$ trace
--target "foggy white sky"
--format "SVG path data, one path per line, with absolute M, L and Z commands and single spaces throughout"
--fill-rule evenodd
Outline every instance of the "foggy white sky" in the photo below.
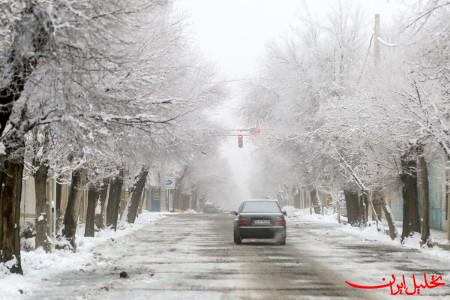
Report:
M 321 18 L 325 17 L 339 0 L 175 0 L 175 14 L 184 17 L 188 25 L 185 31 L 194 48 L 199 51 L 201 56 L 215 65 L 219 76 L 228 80 L 253 78 L 258 76 L 258 71 L 267 43 L 287 35 L 290 27 L 307 7 L 312 15 Z M 229 161 L 240 191 L 243 198 L 266 195 L 250 195 L 247 183 L 251 172 L 251 144 L 244 140 L 245 147 L 241 149 L 237 148 L 237 142 L 235 138 L 229 138 L 222 146 L 222 152 Z M 230 92 L 230 98 L 217 112 L 215 118 L 229 128 L 238 128 L 246 125 L 239 117 L 238 107 L 242 97 L 239 82 L 235 82 L 228 85 Z M 343 5 L 350 3 L 354 5 L 359 5 L 368 17 L 368 24 L 371 24 L 374 13 L 381 13 L 383 23 L 387 21 L 396 10 L 396 4 L 405 1 L 399 0 L 341 0 Z M 233 208 L 241 199 L 232 199 L 233 203 L 223 206 L 227 208 Z
M 321 17 L 326 16 L 339 0 L 175 0 L 175 8 L 178 13 L 184 15 L 190 27 L 186 29 L 187 34 L 192 42 L 202 53 L 207 58 L 217 65 L 218 71 L 231 79 L 255 76 L 255 71 L 265 50 L 265 45 L 270 41 L 287 34 L 289 27 L 306 7 L 310 8 L 311 14 Z M 384 20 L 388 19 L 397 6 L 396 3 L 405 2 L 400 0 L 342 0 L 343 5 L 350 3 L 360 6 L 370 17 L 375 13 L 381 13 Z

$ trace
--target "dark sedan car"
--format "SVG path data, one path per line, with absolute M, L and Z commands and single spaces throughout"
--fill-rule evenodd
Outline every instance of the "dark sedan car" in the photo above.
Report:
M 263 200 L 251 200 L 242 202 L 237 212 L 232 213 L 237 216 L 234 221 L 234 240 L 235 244 L 241 244 L 242 239 L 275 239 L 279 244 L 284 245 L 286 241 L 286 227 L 285 212 L 281 210 L 278 201 L 262 199 Z

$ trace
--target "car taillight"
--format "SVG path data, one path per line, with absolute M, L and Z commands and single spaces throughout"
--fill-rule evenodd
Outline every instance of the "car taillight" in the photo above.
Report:
M 276 217 L 275 221 L 275 225 L 281 226 L 285 226 L 286 224 L 285 218 L 283 217 Z
M 250 219 L 245 217 L 239 217 L 238 222 L 239 225 L 249 225 L 250 223 Z

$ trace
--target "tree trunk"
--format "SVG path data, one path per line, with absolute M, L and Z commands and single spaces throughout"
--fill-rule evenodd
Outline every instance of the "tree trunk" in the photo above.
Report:
M 318 200 L 320 207 L 319 206 L 320 210 L 320 212 L 323 216 L 325 213 L 325 201 L 326 201 L 324 197 L 325 197 L 322 193 L 322 196 L 316 188 L 316 196 Z
M 35 245 L 36 249 L 42 247 L 47 253 L 51 250 L 47 235 L 48 231 L 48 220 L 49 202 L 47 198 L 47 184 L 48 168 L 45 164 L 41 163 L 38 168 L 34 175 L 35 188 L 36 210 L 36 230 Z
M 23 162 L 20 158 L 19 160 L 6 160 L 4 164 L 4 169 L 0 176 L 1 189 L 0 200 L 1 221 L 0 222 L 0 262 L 7 262 L 15 259 L 15 261 L 9 269 L 11 273 L 17 273 L 22 274 L 20 251 L 20 207 L 22 184 L 23 166 Z
M 375 214 L 372 214 L 372 220 L 374 221 L 381 222 L 382 220 L 383 203 L 384 199 L 382 196 L 382 194 L 376 190 L 373 192 L 372 192 L 371 196 L 373 207 L 374 212 L 375 210 Z
M 61 177 L 57 177 L 56 182 L 56 205 L 55 209 L 56 215 L 55 214 L 56 222 L 56 236 L 60 236 L 62 231 L 63 225 L 64 220 L 63 219 L 64 214 L 61 207 L 62 199 L 62 186 L 61 182 L 62 178 Z
M 431 246 L 430 233 L 430 209 L 429 188 L 428 173 L 427 166 L 424 155 L 423 150 L 423 146 L 419 145 L 417 149 L 418 159 L 419 163 L 420 177 L 420 186 L 422 191 L 423 197 L 423 219 L 421 231 L 421 246 L 426 245 L 430 247 Z
M 417 175 L 417 162 L 415 152 L 412 147 L 410 150 L 401 157 L 401 163 L 402 171 L 400 175 L 400 178 L 402 182 L 403 210 L 403 222 L 401 239 L 402 241 L 414 232 L 421 232 L 420 226 L 419 203 L 418 198 Z
M 397 233 L 396 229 L 393 215 L 391 210 L 389 206 L 385 200 L 383 203 L 383 211 L 385 215 L 388 224 L 389 230 L 389 234 L 392 240 L 395 240 L 396 236 L 397 238 Z
M 138 176 L 135 178 L 135 182 L 132 191 L 131 199 L 128 205 L 128 209 L 127 220 L 128 223 L 134 223 L 137 215 L 137 212 L 141 198 L 142 198 L 142 193 L 145 187 L 145 185 L 148 173 L 148 169 L 145 167 L 143 167 L 140 172 Z
M 368 219 L 369 200 L 368 197 L 368 191 L 362 191 L 360 195 L 360 205 L 359 203 L 360 210 L 360 214 L 361 224 L 367 225 Z
M 126 195 L 121 194 L 121 197 L 119 201 L 119 209 L 118 216 L 119 220 L 126 221 L 126 217 L 128 206 L 128 201 L 129 195 L 130 194 Z M 127 195 L 128 197 L 128 198 L 126 197 Z M 123 196 L 125 197 L 122 197 Z
M 63 235 L 69 242 L 72 250 L 76 251 L 75 237 L 79 214 L 81 198 L 86 184 L 87 178 L 87 173 L 85 169 L 81 168 L 73 171 L 70 191 L 67 205 L 64 217 L 64 224 Z
M 107 207 L 107 213 L 106 224 L 109 228 L 111 226 L 115 231 L 117 228 L 117 223 L 119 211 L 119 207 L 122 194 L 123 176 L 124 172 L 122 168 L 118 175 L 113 178 L 110 189 L 108 202 Z
M 373 197 L 378 200 L 377 201 L 377 202 L 381 203 L 383 211 L 387 221 L 389 230 L 389 234 L 392 240 L 394 240 L 397 236 L 397 231 L 395 225 L 395 221 L 390 207 L 386 201 L 381 191 L 377 190 L 373 192 Z
M 300 191 L 298 187 L 296 186 L 294 193 L 294 207 L 298 209 L 300 208 Z
M 141 198 L 139 202 L 138 210 L 137 215 L 138 217 L 141 214 L 144 209 L 144 207 L 146 204 L 146 200 L 147 190 L 144 185 L 144 188 L 141 194 Z
M 311 203 L 314 209 L 315 214 L 320 214 L 320 207 L 319 200 L 317 196 L 317 191 L 318 190 L 314 189 L 310 191 Z
M 35 5 L 28 5 L 21 17 L 21 20 L 16 20 L 14 29 L 17 33 L 11 46 L 5 68 L 10 72 L 9 80 L 3 80 L 0 90 L 0 104 L 2 108 L 0 115 L 0 136 L 3 136 L 4 132 L 14 108 L 14 104 L 21 96 L 24 90 L 29 77 L 39 60 L 34 55 L 42 52 L 47 45 L 49 34 L 46 27 L 43 12 L 34 11 Z M 23 134 L 21 130 L 14 132 L 17 136 L 10 139 L 12 142 L 4 142 L 9 154 L 14 153 L 15 159 L 9 159 L 6 155 L 2 157 L 3 167 L 0 180 L 1 185 L 0 206 L 0 262 L 4 262 L 9 261 L 15 258 L 15 262 L 10 268 L 11 273 L 22 273 L 20 254 L 20 208 L 23 168 L 23 160 L 24 156 L 23 151 L 24 145 Z M 24 40 L 24 36 L 32 37 L 25 42 L 28 42 L 27 55 L 17 55 L 17 46 L 23 47 Z M 24 120 L 21 119 L 20 122 L 16 122 L 15 127 L 17 128 Z M 26 28 L 33 31 L 23 30 Z M 11 151 L 10 147 L 15 149 Z
M 195 188 L 194 191 L 192 193 L 192 207 L 190 207 L 194 210 L 197 210 L 198 205 L 197 200 L 198 194 L 197 196 L 197 191 Z
M 359 226 L 361 218 L 359 217 L 361 216 L 359 204 L 359 200 L 358 193 L 354 191 L 348 190 L 344 190 L 345 202 L 346 202 L 347 216 L 348 223 L 352 225 L 353 226 Z
M 180 194 L 180 196 L 183 202 L 182 209 L 183 211 L 184 209 L 184 211 L 189 209 L 190 201 L 188 200 L 190 200 L 189 196 L 184 194 Z
M 99 192 L 97 188 L 94 184 L 90 184 L 89 186 L 88 195 L 88 203 L 86 215 L 85 233 L 85 237 L 94 237 L 95 231 L 95 211 L 97 204 L 97 203 L 99 196 Z
M 339 199 L 336 203 L 336 208 L 337 220 L 340 225 L 341 222 L 341 209 Z
M 99 198 L 100 206 L 100 210 L 97 214 L 96 212 L 95 221 L 96 225 L 98 229 L 103 229 L 105 225 L 104 226 L 104 221 L 105 205 L 109 187 L 110 178 L 103 178 L 103 183 L 100 189 L 100 194 Z
M 174 203 L 176 203 L 181 206 L 179 207 L 183 210 L 185 210 L 189 208 L 189 205 L 184 204 L 185 198 L 182 193 L 182 184 L 184 179 L 187 174 L 188 170 L 188 168 L 186 165 L 183 169 L 182 173 L 179 178 L 176 179 L 175 190 L 174 189 L 173 199 Z

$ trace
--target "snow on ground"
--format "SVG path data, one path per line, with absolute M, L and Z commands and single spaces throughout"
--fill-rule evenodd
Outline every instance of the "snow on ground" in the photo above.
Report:
M 79 226 L 76 239 L 77 245 L 77 252 L 74 253 L 68 250 L 55 250 L 51 253 L 47 253 L 41 248 L 34 251 L 26 252 L 22 252 L 22 266 L 24 275 L 9 274 L 9 272 L 4 265 L 0 264 L 0 300 L 16 298 L 18 292 L 31 289 L 34 286 L 35 287 L 45 281 L 45 278 L 61 272 L 80 269 L 84 265 L 88 265 L 94 258 L 93 250 L 99 245 L 113 239 L 118 239 L 138 230 L 149 224 L 155 222 L 167 214 L 144 211 L 136 220 L 135 224 L 131 224 L 122 222 L 118 224 L 118 231 L 108 229 L 97 232 L 95 238 L 89 237 L 84 237 L 84 230 L 83 226 Z
M 282 208 L 288 213 L 288 221 L 294 222 L 299 219 L 306 221 L 322 223 L 335 223 L 337 229 L 362 240 L 387 244 L 401 248 L 416 249 L 431 257 L 450 260 L 450 251 L 443 249 L 438 246 L 431 248 L 422 248 L 420 245 L 420 234 L 415 234 L 405 240 L 402 245 L 400 241 L 401 225 L 396 224 L 398 236 L 394 241 L 387 234 L 377 230 L 375 223 L 368 224 L 371 226 L 363 227 L 354 227 L 349 224 L 339 223 L 338 224 L 337 215 L 331 212 L 323 215 L 312 213 L 309 208 L 307 209 L 298 209 L 288 206 Z M 448 245 L 450 244 L 446 237 L 446 232 L 436 230 L 432 230 L 431 237 L 434 243 L 440 245 Z M 387 224 L 382 224 L 382 227 L 387 231 Z M 340 219 L 346 220 L 345 216 Z

